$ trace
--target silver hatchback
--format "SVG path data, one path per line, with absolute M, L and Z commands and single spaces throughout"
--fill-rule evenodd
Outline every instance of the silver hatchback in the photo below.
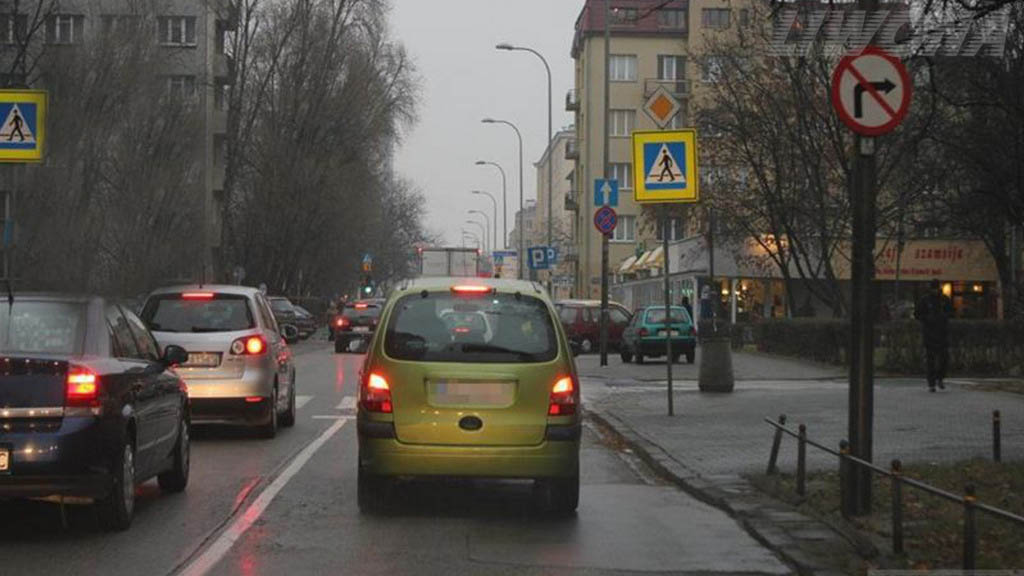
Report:
M 292 426 L 295 421 L 295 369 L 291 350 L 281 335 L 267 299 L 258 289 L 239 286 L 206 285 L 170 287 L 156 290 L 147 297 L 141 315 L 162 348 L 174 344 L 188 351 L 188 361 L 177 369 L 188 386 L 193 423 L 240 424 L 257 427 L 261 435 L 269 438 L 275 436 L 278 426 Z

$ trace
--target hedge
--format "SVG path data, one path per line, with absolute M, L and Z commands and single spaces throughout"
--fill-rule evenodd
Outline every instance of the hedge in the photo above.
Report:
M 735 325 L 731 331 L 734 349 L 753 344 L 761 352 L 801 358 L 833 364 L 845 364 L 848 355 L 850 323 L 845 320 L 817 319 L 794 319 Z M 981 375 L 1020 376 L 1024 371 L 1024 321 L 1008 322 L 992 320 L 953 320 L 950 324 L 950 372 Z M 902 320 L 875 326 L 875 365 L 887 371 L 897 373 L 920 374 L 924 368 L 924 352 L 920 325 L 914 320 Z

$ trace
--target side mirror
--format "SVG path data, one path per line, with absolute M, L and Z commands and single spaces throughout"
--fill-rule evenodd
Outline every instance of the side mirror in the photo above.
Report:
M 180 346 L 174 345 L 169 345 L 164 348 L 163 363 L 167 366 L 174 366 L 187 363 L 188 359 L 188 352 Z
M 297 327 L 291 324 L 285 324 L 280 326 L 280 333 L 282 337 L 286 342 L 291 343 L 295 342 L 299 336 L 299 331 Z

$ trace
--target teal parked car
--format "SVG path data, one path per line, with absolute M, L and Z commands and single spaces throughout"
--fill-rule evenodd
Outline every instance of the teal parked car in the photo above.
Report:
M 696 332 L 693 321 L 686 309 L 682 307 L 670 307 L 671 318 L 666 323 L 665 306 L 650 306 L 637 310 L 629 324 L 623 332 L 620 352 L 623 362 L 629 363 L 635 359 L 637 364 L 642 364 L 645 358 L 666 356 L 666 339 L 671 337 L 672 347 L 672 362 L 677 363 L 684 354 L 687 362 L 692 364 L 695 360 Z

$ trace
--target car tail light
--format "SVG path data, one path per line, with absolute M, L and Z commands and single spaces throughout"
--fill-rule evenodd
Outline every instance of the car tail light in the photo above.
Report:
M 250 336 L 235 340 L 232 344 L 231 349 L 231 353 L 235 355 L 261 355 L 266 351 L 267 347 L 265 340 L 259 336 Z
M 492 293 L 494 289 L 491 287 L 483 285 L 456 285 L 451 288 L 452 292 L 457 294 L 472 295 L 480 295 Z
M 690 335 L 695 337 L 696 335 L 696 328 L 693 326 L 691 326 L 689 331 Z
M 66 406 L 83 407 L 94 407 L 99 406 L 99 394 L 100 384 L 99 377 L 94 373 L 86 369 L 74 366 L 69 369 L 66 379 L 66 391 L 65 402 Z
M 363 303 L 358 303 L 354 305 L 354 308 L 362 310 L 369 308 L 369 304 Z
M 253 396 L 251 397 L 247 397 L 245 398 L 245 402 L 250 404 L 259 403 L 263 402 L 264 398 L 262 397 L 257 396 Z
M 645 328 L 641 328 L 638 333 L 640 337 L 645 337 L 649 335 L 649 331 Z
M 214 293 L 210 292 L 186 292 L 181 295 L 182 298 L 186 300 L 209 300 L 214 298 Z
M 335 319 L 335 326 L 339 328 L 343 328 L 350 324 L 348 319 L 344 316 L 340 316 Z
M 385 377 L 378 373 L 371 372 L 364 382 L 361 392 L 362 392 L 361 405 L 363 409 L 369 412 L 386 413 L 392 413 L 393 409 L 392 402 L 392 397 L 390 387 Z
M 548 415 L 553 416 L 558 416 L 571 415 L 576 413 L 576 387 L 574 379 L 570 376 L 566 376 L 556 381 L 551 390 L 550 397 Z

